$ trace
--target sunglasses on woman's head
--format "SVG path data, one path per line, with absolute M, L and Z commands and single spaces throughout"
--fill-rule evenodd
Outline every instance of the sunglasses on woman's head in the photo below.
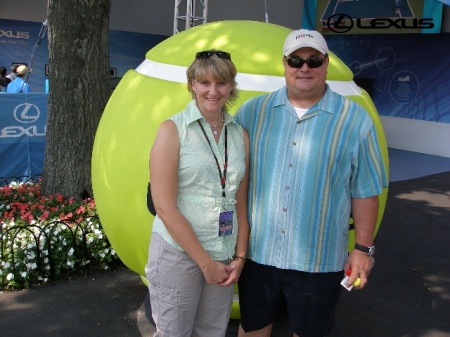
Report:
M 213 55 L 217 55 L 220 58 L 228 60 L 231 60 L 231 56 L 230 53 L 221 51 L 202 51 L 197 53 L 196 54 L 196 59 L 206 59 L 212 57 Z
M 317 68 L 323 65 L 324 59 L 324 58 L 317 56 L 313 56 L 305 60 L 297 56 L 288 56 L 290 57 L 286 57 L 287 64 L 292 68 L 302 68 L 305 63 L 307 64 L 309 68 Z M 327 55 L 324 56 L 327 57 Z

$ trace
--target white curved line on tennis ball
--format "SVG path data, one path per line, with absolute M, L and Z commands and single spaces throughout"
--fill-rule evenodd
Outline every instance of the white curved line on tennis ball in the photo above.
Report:
M 161 63 L 146 59 L 136 68 L 136 72 L 146 76 L 179 83 L 186 83 L 186 71 L 187 67 Z M 239 89 L 246 91 L 271 92 L 277 90 L 285 85 L 285 78 L 282 76 L 277 76 L 243 73 L 238 73 L 236 79 Z M 331 81 L 327 80 L 331 90 L 345 96 L 351 96 L 360 95 L 362 91 L 353 81 Z

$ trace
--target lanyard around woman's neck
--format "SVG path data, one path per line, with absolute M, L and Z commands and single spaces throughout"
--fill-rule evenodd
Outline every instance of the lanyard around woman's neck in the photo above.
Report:
M 228 162 L 227 147 L 227 129 L 226 125 L 224 128 L 225 136 L 225 151 L 224 149 L 225 159 L 224 164 L 223 175 L 222 172 L 218 159 L 213 150 L 209 139 L 207 136 L 205 131 L 200 122 L 200 120 L 197 120 L 198 123 L 210 147 L 216 163 L 218 170 L 221 184 L 222 188 L 222 197 L 224 198 L 226 197 L 225 188 L 226 182 L 227 166 Z

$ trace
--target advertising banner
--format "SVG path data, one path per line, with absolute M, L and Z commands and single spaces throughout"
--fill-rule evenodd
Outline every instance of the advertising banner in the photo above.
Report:
M 41 174 L 43 167 L 45 143 L 48 95 L 44 93 L 26 94 L 8 94 L 2 93 L 0 96 L 0 178 L 23 177 L 28 177 Z
M 325 34 L 395 34 L 440 33 L 442 17 L 443 3 L 436 0 L 312 0 L 310 1 L 304 1 L 303 22 L 303 28 L 313 29 Z
M 4 19 L 0 19 L 0 66 L 4 67 L 9 71 L 12 64 L 26 64 L 30 69 L 30 63 L 32 70 L 28 75 L 27 82 L 30 87 L 31 92 L 48 92 L 48 84 L 46 81 L 49 69 L 48 60 L 48 38 L 45 34 L 46 30 L 44 23 Z M 115 79 L 119 80 L 128 70 L 136 68 L 142 61 L 149 50 L 162 41 L 168 36 L 160 35 L 110 30 L 109 33 L 109 57 L 111 82 L 117 84 Z M 84 71 L 90 71 L 88 68 Z
M 450 33 L 440 33 L 442 34 L 386 35 L 353 35 L 325 36 L 330 49 L 353 71 L 355 82 L 369 93 L 380 115 L 441 123 L 450 123 L 450 97 L 449 93 L 450 83 Z

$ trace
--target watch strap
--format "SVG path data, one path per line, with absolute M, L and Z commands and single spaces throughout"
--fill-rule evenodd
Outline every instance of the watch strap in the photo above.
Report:
M 368 246 L 370 247 L 360 245 L 356 243 L 355 244 L 354 248 L 363 252 L 364 252 L 369 255 L 373 257 L 373 256 L 375 252 L 375 246 Z
M 366 253 L 369 253 L 370 251 L 370 247 L 365 246 L 357 244 L 356 242 L 354 248 L 358 250 L 362 251 Z

